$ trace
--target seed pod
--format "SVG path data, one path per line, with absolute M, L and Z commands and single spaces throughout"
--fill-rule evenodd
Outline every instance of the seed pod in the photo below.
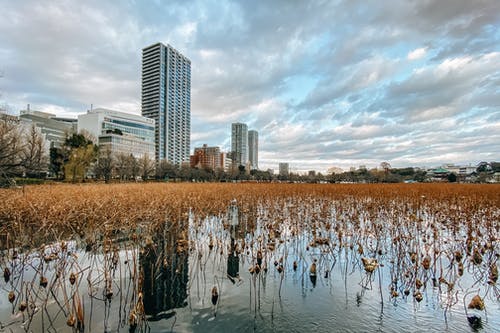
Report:
M 25 311 L 27 307 L 27 303 L 25 301 L 21 301 L 23 302 L 20 302 L 19 307 L 19 311 L 23 312 Z
M 419 289 L 421 288 L 423 284 L 421 280 L 420 279 L 416 279 L 415 284 L 416 288 Z
M 310 267 L 310 274 L 312 275 L 316 275 L 317 269 L 316 262 L 313 262 Z
M 8 295 L 8 299 L 10 303 L 13 303 L 14 302 L 16 297 L 15 298 L 15 294 L 14 291 L 10 291 Z
M 481 253 L 476 249 L 475 248 L 473 255 L 473 263 L 477 265 L 479 265 L 481 264 L 483 259 Z
M 484 310 L 484 303 L 480 296 L 478 295 L 477 295 L 473 297 L 468 306 L 469 310 L 470 309 Z
M 71 313 L 68 317 L 66 322 L 68 326 L 73 327 L 75 326 L 76 322 L 76 317 Z
M 135 327 L 136 329 L 138 323 L 137 316 L 134 309 L 130 312 L 129 319 L 129 325 L 131 329 L 131 330 L 135 330 Z
M 490 267 L 489 278 L 489 279 L 488 283 L 491 285 L 497 284 L 496 283 L 498 279 L 498 269 L 495 263 L 492 263 Z
M 11 274 L 10 269 L 7 267 L 5 267 L 4 272 L 4 279 L 6 283 L 9 282 Z
M 423 296 L 421 292 L 420 291 L 416 291 L 414 294 L 414 297 L 417 302 L 421 302 L 423 300 Z
M 217 288 L 215 285 L 212 289 L 212 296 L 211 300 L 213 305 L 215 306 L 217 304 L 219 295 L 218 294 Z
M 422 264 L 423 268 L 426 270 L 428 270 L 430 268 L 431 260 L 429 256 L 427 256 L 423 259 Z
M 48 280 L 45 276 L 41 276 L 40 279 L 40 283 L 39 283 L 41 287 L 46 288 L 48 284 Z
M 462 262 L 459 262 L 458 267 L 458 275 L 461 276 L 463 275 L 464 271 L 464 267 Z
M 76 281 L 76 274 L 72 272 L 70 275 L 69 280 L 69 282 L 72 284 L 70 285 L 74 285 Z
M 284 269 L 283 265 L 280 264 L 277 268 L 278 273 L 282 274 L 280 273 L 282 273 Z

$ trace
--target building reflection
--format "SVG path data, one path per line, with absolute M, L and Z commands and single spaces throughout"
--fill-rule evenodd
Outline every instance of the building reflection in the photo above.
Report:
M 166 311 L 176 308 L 187 306 L 188 265 L 189 247 L 189 241 L 187 235 L 187 227 L 175 228 L 175 230 L 169 230 L 167 225 L 164 230 L 157 233 L 146 245 L 143 252 L 140 257 L 140 263 L 144 278 L 142 288 L 144 299 L 144 310 L 149 320 L 157 320 L 169 316 Z

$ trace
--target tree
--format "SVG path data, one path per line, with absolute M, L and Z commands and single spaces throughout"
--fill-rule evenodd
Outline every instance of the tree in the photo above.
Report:
M 141 171 L 141 166 L 138 160 L 131 154 L 130 154 L 128 158 L 128 162 L 130 167 L 130 177 L 135 180 L 136 180 L 139 175 Z
M 154 175 L 155 171 L 155 164 L 153 160 L 151 160 L 148 154 L 144 154 L 139 161 L 142 179 L 144 180 L 148 180 L 150 176 Z
M 130 178 L 131 170 L 130 172 L 131 167 L 130 162 L 130 156 L 126 154 L 122 153 L 120 153 L 116 155 L 116 162 L 115 167 L 117 171 L 119 177 L 122 181 L 127 179 Z
M 21 154 L 21 162 L 25 172 L 29 176 L 40 177 L 41 173 L 47 171 L 47 157 L 44 143 L 44 139 L 41 133 L 33 123 L 28 132 L 24 137 L 25 144 Z
M 387 173 L 390 171 L 391 167 L 391 165 L 387 162 L 383 161 L 385 162 L 381 162 L 380 167 L 382 169 Z
M 162 160 L 157 164 L 156 171 L 156 177 L 159 179 L 169 179 L 176 178 L 177 176 L 177 167 L 171 163 L 166 160 Z
M 94 170 L 96 177 L 100 178 L 104 178 L 105 182 L 108 183 L 112 177 L 115 166 L 115 161 L 111 150 L 109 147 L 105 147 L 99 151 L 99 156 L 95 165 Z
M 94 144 L 90 144 L 78 148 L 74 148 L 71 150 L 68 162 L 64 166 L 65 175 L 66 179 L 70 179 L 74 182 L 79 179 L 83 180 L 91 164 L 95 160 L 96 154 L 96 150 Z
M 20 173 L 22 164 L 21 157 L 21 153 L 24 148 L 22 141 L 22 137 L 19 130 L 18 122 L 9 116 L 0 114 L 0 182 L 10 184 L 12 183 L 11 177 Z
M 457 180 L 457 175 L 455 173 L 452 173 L 448 174 L 447 178 L 449 182 L 456 182 Z
M 62 149 L 61 148 L 51 147 L 49 151 L 50 162 L 49 165 L 49 171 L 53 173 L 56 177 L 56 178 L 60 179 L 60 176 L 63 171 L 65 160 L 65 155 Z

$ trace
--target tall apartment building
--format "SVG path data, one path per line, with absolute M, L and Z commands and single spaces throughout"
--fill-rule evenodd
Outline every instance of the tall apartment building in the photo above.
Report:
M 146 155 L 152 158 L 155 153 L 155 144 L 154 140 L 155 128 L 155 121 L 152 119 L 132 114 L 111 110 L 101 108 L 97 108 L 87 112 L 78 116 L 78 132 L 83 130 L 87 132 L 97 140 L 97 144 L 102 148 L 108 147 L 115 154 L 121 153 L 134 156 L 140 158 Z
M 191 115 L 190 110 L 191 106 L 190 95 L 191 64 L 190 60 L 172 47 L 161 43 L 157 43 L 142 49 L 142 116 L 155 119 L 155 154 L 156 160 L 166 160 L 174 164 L 180 165 L 184 162 L 189 162 L 190 145 Z
M 258 132 L 255 130 L 251 130 L 249 131 L 248 132 L 248 152 L 250 167 L 251 170 L 256 169 L 258 169 Z
M 248 128 L 246 124 L 242 123 L 233 123 L 232 126 L 231 147 L 231 151 L 233 160 L 233 164 L 237 166 L 242 165 L 246 166 L 248 159 Z

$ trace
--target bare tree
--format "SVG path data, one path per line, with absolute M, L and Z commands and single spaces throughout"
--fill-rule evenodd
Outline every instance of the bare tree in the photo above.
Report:
M 44 143 L 44 139 L 41 133 L 34 124 L 30 128 L 28 132 L 24 136 L 24 148 L 21 153 L 21 162 L 25 172 L 27 175 L 32 176 L 39 177 L 42 172 L 47 172 L 48 160 Z
M 116 162 L 115 167 L 117 171 L 119 177 L 122 181 L 127 179 L 129 178 L 131 173 L 130 170 L 130 159 L 129 155 L 122 153 L 118 153 L 116 156 Z
M 171 179 L 176 178 L 177 174 L 177 170 L 178 170 L 176 166 L 166 160 L 161 160 L 158 164 L 156 168 L 156 176 L 161 179 L 165 179 L 169 178 Z
M 154 175 L 155 169 L 155 165 L 154 161 L 150 158 L 148 154 L 144 154 L 139 161 L 141 172 L 142 179 L 145 180 L 149 179 L 150 176 Z
M 18 121 L 12 117 L 4 114 L 0 114 L 0 182 L 4 181 L 9 184 L 12 182 L 11 177 L 21 172 L 21 153 L 24 147 L 23 146 L 22 137 L 20 133 Z
M 111 150 L 108 146 L 99 151 L 99 156 L 96 164 L 94 170 L 96 177 L 100 178 L 104 178 L 105 182 L 108 183 L 112 176 L 115 168 L 115 160 Z

